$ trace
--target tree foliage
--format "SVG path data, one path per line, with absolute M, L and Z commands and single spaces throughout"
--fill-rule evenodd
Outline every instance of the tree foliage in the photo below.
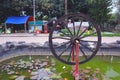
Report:
M 117 20 L 120 25 L 120 0 L 118 0 L 117 4 L 116 2 L 117 6 L 117 10 L 118 8 L 117 15 Z
M 110 15 L 111 10 L 112 0 L 71 0 L 73 1 L 68 1 L 68 6 L 71 6 L 69 8 L 69 12 L 78 12 L 78 11 L 86 14 L 93 18 L 100 26 L 103 31 L 105 21 L 106 23 L 110 21 L 109 20 L 111 17 L 111 13 Z
M 110 19 L 111 15 L 110 16 L 111 8 L 110 6 L 112 5 L 112 1 L 110 0 L 93 0 L 95 1 L 89 2 L 89 11 L 88 12 L 92 18 L 93 18 L 100 24 L 101 24 L 108 21 Z
M 88 4 L 89 8 L 88 14 L 99 24 L 102 31 L 104 30 L 104 28 L 108 27 L 104 24 L 108 24 L 111 17 L 110 11 L 111 13 L 112 7 L 111 8 L 112 4 L 112 0 L 88 0 Z
M 24 8 L 27 6 L 27 2 L 23 0 L 24 1 L 20 0 L 4 0 L 0 2 L 0 22 L 4 22 L 7 17 L 9 16 L 13 16 L 14 15 L 18 16 L 22 13 L 21 12 L 23 9 Z
M 38 12 L 41 12 L 43 16 L 44 15 L 48 15 L 49 17 L 53 17 L 61 15 L 63 12 L 63 7 L 64 9 L 63 4 L 63 0 L 38 0 L 38 4 L 39 8 L 38 7 Z
M 68 11 L 69 13 L 80 12 L 87 14 L 88 12 L 88 8 L 89 10 L 88 5 L 88 4 L 87 0 L 68 0 Z
M 111 10 L 110 5 L 111 7 L 111 0 L 67 0 L 68 2 L 68 13 L 81 12 L 89 15 L 96 20 L 99 24 L 104 24 L 102 23 L 107 22 L 110 17 L 109 11 L 110 12 Z M 33 0 L 1 0 L 0 5 L 0 22 L 4 22 L 7 17 L 13 15 L 23 15 L 22 12 L 24 11 L 26 15 L 33 15 Z M 36 11 L 36 16 L 39 20 L 40 19 L 45 15 L 49 16 L 50 17 L 59 17 L 63 15 L 64 13 L 64 9 L 65 11 L 64 6 L 65 8 L 64 0 L 35 0 L 36 2 L 36 7 L 35 5 Z

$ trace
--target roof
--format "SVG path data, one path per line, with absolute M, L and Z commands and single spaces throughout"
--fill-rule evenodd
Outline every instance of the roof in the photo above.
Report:
M 5 22 L 7 24 L 24 24 L 28 22 L 28 20 L 33 21 L 33 17 L 31 16 L 10 16 L 10 18 L 9 16 Z

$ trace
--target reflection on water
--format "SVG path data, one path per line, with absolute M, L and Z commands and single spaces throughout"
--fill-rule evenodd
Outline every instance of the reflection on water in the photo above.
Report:
M 106 74 L 105 72 L 106 78 L 106 80 L 112 80 L 109 78 L 115 78 L 119 76 L 120 76 L 120 74 L 114 70 L 112 66 L 109 66 L 107 69 Z

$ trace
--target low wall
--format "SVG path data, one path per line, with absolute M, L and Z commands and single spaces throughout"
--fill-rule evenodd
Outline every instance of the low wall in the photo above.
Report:
M 27 44 L 23 42 L 23 44 L 21 41 L 20 45 L 15 45 L 11 44 L 10 46 L 10 43 L 7 43 L 7 46 L 6 44 L 2 45 L 5 47 L 0 46 L 0 62 L 5 60 L 8 59 L 19 56 L 28 55 L 52 55 L 52 54 L 49 48 L 48 44 L 44 45 L 40 45 L 42 46 L 35 44 Z M 101 46 L 97 54 L 98 55 L 115 55 L 120 56 L 120 47 L 115 47 Z

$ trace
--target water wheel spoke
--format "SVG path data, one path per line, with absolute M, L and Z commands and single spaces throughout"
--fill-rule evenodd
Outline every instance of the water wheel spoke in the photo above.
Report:
M 68 50 L 71 46 L 73 44 L 69 43 L 71 44 L 67 46 L 69 47 L 67 47 L 60 53 L 59 57 L 61 57 L 64 52 Z
M 81 48 L 80 49 L 80 50 L 85 58 L 86 60 L 87 58 L 87 56 Z
M 76 31 L 74 30 L 76 30 L 74 21 L 73 23 L 73 27 L 74 35 L 76 35 Z
M 88 29 L 87 27 L 79 36 L 79 37 L 83 35 Z
M 91 34 L 80 37 L 80 39 L 82 39 L 93 35 L 97 33 L 98 32 L 95 32 L 91 33 Z
M 74 45 L 72 45 L 70 53 L 68 57 L 67 62 L 69 62 L 73 51 L 74 49 Z
M 99 41 L 95 41 L 85 40 L 79 40 L 82 42 L 90 42 L 97 43 Z
M 94 50 L 89 47 L 88 47 L 82 43 L 80 43 L 83 47 L 87 49 L 93 53 L 94 53 Z
M 77 37 L 79 35 L 79 31 L 80 31 L 82 25 L 82 21 L 81 20 L 77 33 Z
M 59 39 L 70 40 L 70 38 L 64 37 L 52 37 L 52 39 Z
M 63 50 L 59 47 L 63 46 L 61 47 L 65 46 L 71 42 L 69 40 L 68 42 L 60 43 L 62 44 L 58 46 L 57 53 L 59 53 L 59 51 Z M 54 46 L 54 48 L 55 48 L 55 47 Z
M 72 32 L 70 30 L 67 26 L 65 26 L 68 31 L 69 32 L 71 36 L 73 36 Z
M 59 32 L 60 32 L 68 37 L 70 37 L 69 34 L 67 34 L 60 30 Z
M 70 41 L 62 43 L 61 44 L 60 46 L 62 46 L 66 45 L 70 43 Z

